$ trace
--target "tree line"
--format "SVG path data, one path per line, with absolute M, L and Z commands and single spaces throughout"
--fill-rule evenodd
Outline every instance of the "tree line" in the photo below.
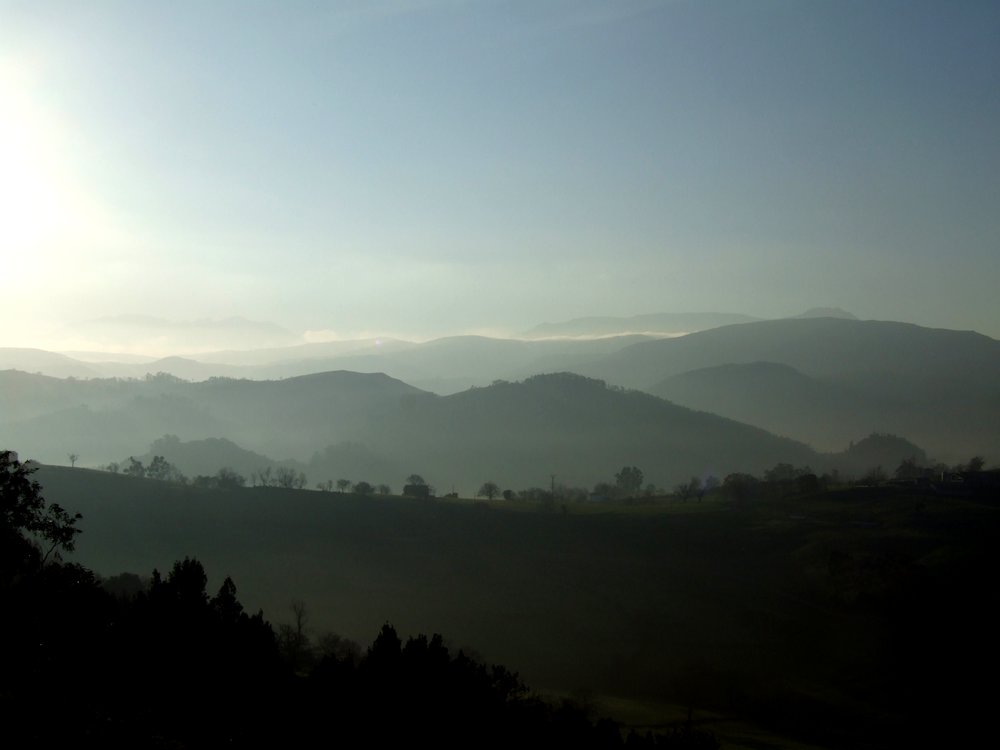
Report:
M 113 462 L 97 467 L 101 470 L 132 477 L 157 480 L 203 488 L 237 489 L 249 486 L 254 487 L 292 489 L 305 489 L 308 480 L 305 473 L 286 466 L 265 466 L 251 472 L 249 478 L 229 467 L 222 467 L 213 475 L 200 475 L 189 478 L 174 465 L 160 455 L 155 455 L 147 465 L 131 455 L 125 463 Z M 392 495 L 391 487 L 383 482 L 375 485 L 363 480 L 354 481 L 344 478 L 336 480 L 326 480 L 316 484 L 316 489 L 326 492 L 350 492 L 362 496 L 374 494 Z M 433 489 L 418 475 L 414 474 L 407 478 L 407 487 L 413 485 L 427 488 L 433 495 Z M 75 465 L 78 455 L 70 454 L 71 463 Z
M 927 461 L 922 455 L 905 458 L 890 474 L 878 464 L 851 481 L 843 477 L 836 469 L 819 475 L 808 466 L 797 467 L 780 462 L 758 476 L 747 472 L 730 473 L 720 480 L 713 475 L 693 476 L 668 491 L 646 482 L 643 470 L 633 465 L 625 465 L 614 474 L 613 481 L 600 481 L 590 489 L 557 484 L 554 476 L 549 488 L 531 487 L 519 490 L 503 489 L 494 480 L 486 480 L 474 496 L 492 501 L 498 498 L 535 503 L 546 509 L 557 503 L 575 503 L 587 501 L 635 501 L 670 498 L 684 502 L 691 500 L 701 501 L 707 496 L 718 496 L 739 500 L 765 495 L 770 496 L 807 493 L 850 484 L 877 485 L 892 481 L 915 483 L 946 480 L 983 471 L 986 462 L 982 456 L 974 456 L 968 461 L 951 466 Z M 303 490 L 308 482 L 305 473 L 286 466 L 267 466 L 251 472 L 249 479 L 229 467 L 223 467 L 213 475 L 200 475 L 190 479 L 162 456 L 156 454 L 147 465 L 132 455 L 123 465 L 116 462 L 98 468 L 114 473 L 205 488 L 238 489 L 248 486 Z M 387 484 L 342 478 L 316 483 L 316 489 L 325 492 L 351 493 L 359 496 L 392 495 L 392 488 Z M 434 489 L 418 473 L 406 477 L 402 493 L 404 497 L 427 498 L 435 496 Z M 74 464 L 78 456 L 71 453 L 70 458 Z M 446 497 L 458 497 L 455 492 Z

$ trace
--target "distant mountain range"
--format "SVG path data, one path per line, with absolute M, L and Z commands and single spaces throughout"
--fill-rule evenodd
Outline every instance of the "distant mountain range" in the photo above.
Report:
M 645 466 L 649 481 L 665 486 L 694 474 L 761 470 L 780 461 L 804 464 L 816 457 L 807 446 L 717 416 L 691 411 L 645 394 L 616 390 L 596 381 L 569 374 L 536 376 L 522 383 L 505 382 L 444 397 L 425 392 L 384 375 L 334 372 L 275 381 L 213 379 L 195 384 L 167 376 L 146 380 L 63 380 L 9 371 L 0 373 L 0 403 L 6 416 L 0 426 L 0 442 L 45 462 L 65 463 L 68 453 L 79 453 L 84 466 L 141 455 L 151 443 L 167 433 L 185 441 L 224 437 L 241 447 L 275 459 L 294 458 L 309 468 L 310 482 L 346 477 L 399 484 L 404 476 L 417 471 L 445 490 L 455 485 L 468 492 L 490 478 L 506 486 L 547 485 L 553 473 L 562 482 L 585 487 L 610 479 L 623 464 Z M 183 472 L 204 473 L 212 466 L 192 465 L 190 458 L 180 461 Z M 357 475 L 362 470 L 398 473 L 394 477 Z M 246 458 L 219 455 L 215 460 L 238 460 L 246 470 Z M 229 447 L 215 443 L 212 453 Z
M 825 318 L 795 318 L 721 327 L 671 339 L 658 339 L 637 343 L 607 357 L 590 370 L 613 382 L 632 387 L 648 387 L 669 376 L 693 369 L 729 363 L 776 362 L 789 365 L 810 376 L 862 378 L 874 375 L 906 376 L 919 373 L 926 377 L 961 377 L 983 382 L 991 382 L 1000 358 L 1000 342 L 973 332 L 926 328 L 906 323 Z
M 101 377 L 101 371 L 67 355 L 31 348 L 0 348 L 0 370 L 18 370 L 39 373 L 55 377 L 69 377 L 86 378 Z
M 750 316 L 725 313 L 665 313 L 619 318 L 582 318 L 562 323 L 540 325 L 528 333 L 524 339 L 451 336 L 420 343 L 382 338 L 295 344 L 295 336 L 275 325 L 239 319 L 174 322 L 143 316 L 120 316 L 82 323 L 79 329 L 112 346 L 141 350 L 144 343 L 156 350 L 172 349 L 175 355 L 159 357 L 85 350 L 56 353 L 35 349 L 0 349 L 0 369 L 17 369 L 59 377 L 140 377 L 165 373 L 193 381 L 216 377 L 277 379 L 336 370 L 383 372 L 421 388 L 442 394 L 455 393 L 470 387 L 486 385 L 496 379 L 521 379 L 540 372 L 575 371 L 592 361 L 639 341 L 681 335 L 726 325 L 757 321 Z M 854 317 L 839 308 L 816 308 L 796 317 Z M 211 349 L 212 342 L 241 342 L 245 348 Z
M 583 486 L 608 477 L 622 465 L 643 461 L 650 480 L 665 486 L 684 475 L 760 469 L 779 461 L 827 466 L 828 460 L 805 446 L 835 454 L 869 433 L 891 433 L 910 439 L 935 459 L 954 464 L 979 453 L 994 461 L 1000 451 L 1000 342 L 977 333 L 924 328 L 902 323 L 857 320 L 841 317 L 803 317 L 728 325 L 674 338 L 634 336 L 526 341 L 464 336 L 426 342 L 371 341 L 292 348 L 302 358 L 265 362 L 282 348 L 229 366 L 170 357 L 135 369 L 163 366 L 199 383 L 164 374 L 123 380 L 92 377 L 110 363 L 83 363 L 41 350 L 0 350 L 0 364 L 52 368 L 61 378 L 10 370 L 0 372 L 0 443 L 47 462 L 65 462 L 67 453 L 79 453 L 85 466 L 142 454 L 156 439 L 173 434 L 182 442 L 223 438 L 272 461 L 297 461 L 313 482 L 344 477 L 378 482 L 413 472 L 433 474 L 443 489 L 491 480 L 510 485 L 545 484 L 552 475 Z M 652 394 L 667 402 L 561 374 L 545 380 L 534 375 L 569 372 Z M 291 378 L 286 374 L 332 364 L 345 367 Z M 242 376 L 220 378 L 217 369 Z M 273 373 L 271 380 L 243 379 Z
M 542 372 L 572 370 L 649 337 L 629 336 L 576 340 L 537 340 L 497 339 L 478 336 L 454 336 L 421 343 L 376 339 L 347 342 L 332 342 L 250 351 L 224 351 L 202 354 L 195 358 L 174 356 L 142 361 L 115 362 L 89 353 L 85 362 L 64 355 L 33 349 L 0 349 L 0 369 L 15 369 L 59 377 L 91 378 L 96 377 L 139 378 L 164 373 L 189 380 L 205 380 L 215 377 L 242 378 L 259 380 L 280 379 L 339 370 L 370 373 L 385 373 L 421 388 L 442 394 L 456 393 L 470 387 L 486 385 L 496 379 L 518 379 Z
M 826 318 L 766 321 L 718 328 L 678 338 L 643 341 L 581 368 L 582 373 L 649 392 L 693 408 L 708 410 L 802 440 L 825 450 L 838 449 L 859 432 L 889 432 L 908 436 L 940 459 L 953 462 L 977 453 L 1000 455 L 1000 341 L 972 332 L 931 329 L 903 323 Z
M 755 321 L 760 319 L 745 315 L 725 313 L 655 313 L 625 317 L 583 317 L 557 323 L 543 323 L 525 332 L 526 338 L 561 337 L 585 337 L 636 334 L 679 335 L 721 326 Z
M 568 373 L 535 376 L 518 383 L 502 381 L 448 396 L 437 396 L 381 374 L 334 372 L 275 381 L 217 379 L 193 383 L 167 376 L 142 380 L 63 380 L 8 371 L 0 373 L 0 404 L 6 417 L 0 424 L 0 442 L 43 462 L 64 463 L 69 453 L 79 454 L 81 465 L 95 465 L 137 456 L 163 455 L 188 475 L 211 474 L 226 465 L 246 473 L 278 463 L 306 472 L 310 484 L 343 478 L 389 484 L 399 490 L 406 475 L 419 472 L 440 490 L 472 494 L 486 479 L 514 489 L 558 483 L 588 488 L 601 481 L 611 481 L 622 465 L 640 466 L 648 482 L 666 488 L 692 477 L 744 472 L 758 474 L 780 462 L 822 470 L 838 465 L 835 457 L 818 454 L 805 444 L 718 416 L 681 407 L 648 394 L 607 386 L 603 382 Z M 906 447 L 885 460 L 893 465 L 919 449 Z
M 525 338 L 615 336 L 633 334 L 657 336 L 678 336 L 728 325 L 759 321 L 763 319 L 741 314 L 708 312 L 704 313 L 658 313 L 619 317 L 606 316 L 577 318 L 557 323 L 543 323 L 525 332 Z M 831 307 L 816 307 L 794 317 L 801 318 L 831 317 L 856 320 L 855 316 L 841 308 Z

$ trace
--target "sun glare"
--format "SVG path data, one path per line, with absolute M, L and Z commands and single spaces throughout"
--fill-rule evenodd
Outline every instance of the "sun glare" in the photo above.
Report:
M 70 218 L 70 213 L 45 141 L 48 128 L 43 118 L 24 93 L 22 80 L 7 68 L 0 68 L 0 244 L 9 251 L 35 251 L 65 230 Z
M 24 66 L 0 59 L 0 255 L 6 260 L 16 260 L 20 268 L 41 273 L 68 267 L 67 263 L 96 241 L 106 244 L 113 238 L 112 225 L 91 194 L 83 189 L 74 170 L 73 149 L 77 147 L 66 124 L 34 95 L 39 85 L 31 72 Z

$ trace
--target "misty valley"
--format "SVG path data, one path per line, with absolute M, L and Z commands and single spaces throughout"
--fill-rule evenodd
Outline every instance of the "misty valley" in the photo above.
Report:
M 0 0 L 0 748 L 484 748 L 838 750 L 984 747 L 994 735 L 1000 564 L 1000 138 L 1000 3 L 995 0 L 478 0 Z
M 380 746 L 426 739 L 442 746 L 508 747 L 532 742 L 560 747 L 890 747 L 937 742 L 951 747 L 984 730 L 992 702 L 968 672 L 989 675 L 996 664 L 997 558 L 1000 428 L 1000 342 L 978 334 L 820 314 L 780 320 L 704 320 L 701 331 L 666 335 L 664 319 L 586 319 L 519 339 L 474 337 L 232 352 L 140 362 L 22 349 L 0 350 L 0 447 L 0 465 L 5 724 L 17 739 L 44 744 L 84 739 L 112 746 L 272 746 L 317 739 Z

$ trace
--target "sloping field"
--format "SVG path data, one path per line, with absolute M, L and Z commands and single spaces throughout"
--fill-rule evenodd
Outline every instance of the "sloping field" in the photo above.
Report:
M 315 633 L 334 631 L 366 643 L 386 619 L 404 633 L 441 632 L 458 647 L 471 647 L 487 659 L 507 664 L 537 688 L 684 705 L 744 716 L 788 734 L 834 746 L 866 739 L 887 742 L 933 706 L 939 719 L 959 705 L 973 717 L 976 699 L 964 678 L 970 659 L 985 670 L 997 660 L 990 631 L 995 592 L 997 508 L 987 504 L 867 490 L 739 507 L 722 501 L 656 506 L 622 506 L 609 513 L 574 507 L 550 511 L 461 502 L 451 503 L 268 489 L 209 491 L 89 471 L 50 467 L 38 472 L 49 499 L 84 514 L 77 558 L 103 575 L 163 570 L 187 554 L 201 559 L 214 587 L 230 574 L 249 609 L 262 607 L 272 623 L 290 619 L 287 606 L 294 598 L 305 601 Z

